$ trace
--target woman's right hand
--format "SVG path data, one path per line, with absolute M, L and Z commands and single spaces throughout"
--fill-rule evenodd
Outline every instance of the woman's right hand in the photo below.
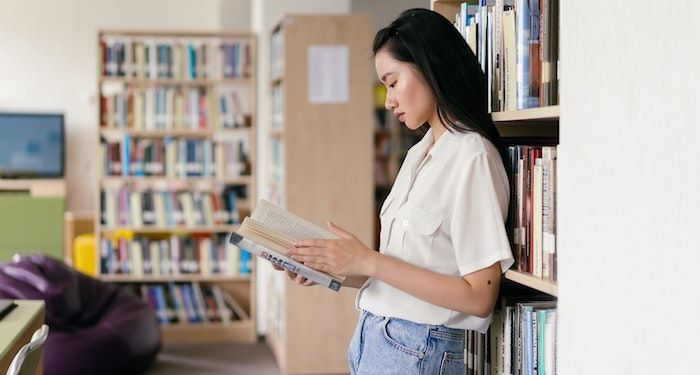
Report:
M 299 285 L 306 286 L 311 286 L 316 284 L 316 283 L 304 277 L 290 271 L 282 267 L 275 264 L 272 264 L 273 268 L 279 271 L 285 271 L 289 279 L 295 282 Z

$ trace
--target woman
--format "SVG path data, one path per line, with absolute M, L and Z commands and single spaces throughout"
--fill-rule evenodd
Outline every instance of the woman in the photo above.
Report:
M 379 253 L 370 249 L 351 234 L 329 222 L 328 227 L 341 239 L 300 241 L 290 252 L 293 258 L 319 270 L 348 277 L 343 285 L 359 288 L 357 303 L 362 312 L 348 352 L 352 374 L 464 374 L 464 329 L 486 332 L 498 294 L 500 275 L 512 265 L 513 259 L 504 223 L 508 212 L 509 185 L 503 162 L 504 150 L 497 131 L 486 110 L 485 77 L 474 54 L 450 22 L 437 13 L 423 8 L 404 11 L 392 24 L 377 33 L 373 46 L 377 75 L 387 88 L 386 106 L 410 129 L 415 130 L 426 124 L 431 127 L 421 141 L 410 149 L 391 190 L 380 211 L 381 229 Z M 309 281 L 292 274 L 300 284 L 311 285 Z

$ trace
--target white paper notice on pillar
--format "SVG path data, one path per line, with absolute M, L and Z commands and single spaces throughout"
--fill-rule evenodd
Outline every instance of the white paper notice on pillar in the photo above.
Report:
M 349 100 L 349 47 L 346 45 L 313 45 L 308 47 L 308 99 L 310 103 L 317 104 L 324 104 L 347 103 Z

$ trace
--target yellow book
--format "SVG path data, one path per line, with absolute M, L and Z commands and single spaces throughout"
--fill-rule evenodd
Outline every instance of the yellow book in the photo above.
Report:
M 78 236 L 74 239 L 73 246 L 73 262 L 77 270 L 91 276 L 97 276 L 97 259 L 96 261 L 97 252 L 95 248 L 96 244 L 96 240 L 94 234 L 83 234 Z

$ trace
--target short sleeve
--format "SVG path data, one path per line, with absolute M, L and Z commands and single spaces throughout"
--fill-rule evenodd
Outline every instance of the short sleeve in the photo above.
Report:
M 507 176 L 500 158 L 487 154 L 479 154 L 466 164 L 458 174 L 457 186 L 450 226 L 450 233 L 460 274 L 466 275 L 488 267 L 500 260 L 502 273 L 510 268 L 514 261 L 505 226 L 505 221 L 507 217 L 510 192 Z

